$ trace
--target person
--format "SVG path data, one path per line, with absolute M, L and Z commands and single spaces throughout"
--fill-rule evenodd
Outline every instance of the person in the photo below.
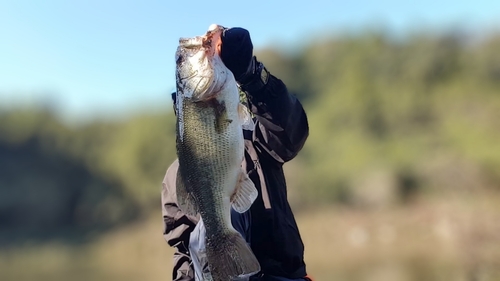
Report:
M 261 271 L 249 279 L 253 281 L 296 281 L 311 280 L 307 274 L 304 258 L 304 247 L 294 215 L 287 199 L 287 188 L 283 169 L 283 165 L 294 158 L 302 148 L 309 134 L 308 120 L 302 105 L 296 97 L 288 92 L 286 85 L 279 79 L 269 72 L 253 53 L 253 46 L 249 31 L 243 28 L 224 28 L 220 53 L 222 61 L 233 74 L 251 112 L 254 117 L 255 126 L 253 130 L 243 130 L 245 141 L 245 157 L 242 164 L 258 191 L 258 197 L 247 212 L 239 214 L 233 210 L 231 216 L 233 227 L 243 235 L 260 263 Z M 195 281 L 195 267 L 200 268 L 204 274 L 209 270 L 197 251 L 204 245 L 194 245 L 203 243 L 203 226 L 199 216 L 194 217 L 182 213 L 176 201 L 175 180 L 178 164 L 177 159 L 167 170 L 162 186 L 162 210 L 164 222 L 164 237 L 168 244 L 175 248 L 173 274 L 173 281 Z M 175 92 L 172 96 L 175 103 Z

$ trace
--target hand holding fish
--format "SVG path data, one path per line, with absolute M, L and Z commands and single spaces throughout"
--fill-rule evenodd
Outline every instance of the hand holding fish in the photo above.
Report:
M 253 58 L 253 46 L 249 31 L 243 28 L 237 27 L 223 29 L 224 30 L 221 37 L 222 42 L 220 55 L 223 62 L 226 66 L 234 75 L 237 82 L 242 82 L 246 77 Z
M 269 73 L 262 63 L 261 64 L 253 54 L 253 46 L 250 34 L 248 30 L 240 27 L 235 27 L 231 28 L 224 28 L 221 37 L 221 43 L 220 57 L 225 65 L 234 75 L 235 79 L 242 90 L 246 92 L 253 92 L 261 90 L 267 83 L 269 75 Z

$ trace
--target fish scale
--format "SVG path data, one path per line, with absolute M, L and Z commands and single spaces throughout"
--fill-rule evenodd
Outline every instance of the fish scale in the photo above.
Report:
M 213 113 L 215 109 L 203 105 L 204 101 L 195 103 L 185 99 L 183 103 L 184 125 L 184 141 L 178 144 L 180 150 L 179 159 L 181 175 L 189 182 L 191 187 L 191 192 L 200 210 L 201 215 L 205 221 L 208 233 L 210 233 L 212 227 L 219 226 L 219 224 L 213 224 L 208 221 L 214 216 L 219 216 L 215 219 L 222 219 L 222 216 L 229 213 L 227 210 L 215 209 L 216 207 L 223 208 L 223 206 L 228 205 L 223 203 L 224 197 L 225 186 L 230 185 L 232 189 L 236 184 L 236 176 L 231 177 L 229 171 L 231 166 L 240 162 L 231 163 L 231 159 L 237 159 L 242 157 L 242 151 L 237 143 L 234 143 L 235 138 L 231 136 L 228 132 L 216 133 L 216 117 Z M 234 145 L 230 145 L 232 140 Z M 220 202 L 215 204 L 211 202 Z

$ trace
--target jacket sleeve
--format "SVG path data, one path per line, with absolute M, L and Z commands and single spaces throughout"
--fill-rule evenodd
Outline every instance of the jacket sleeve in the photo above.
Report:
M 309 134 L 309 130 L 307 117 L 302 105 L 297 98 L 289 93 L 287 87 L 281 80 L 268 73 L 268 81 L 261 89 L 252 91 L 246 91 L 250 109 L 256 116 L 257 121 L 253 139 L 276 160 L 281 163 L 287 162 L 295 157 L 302 148 Z
M 161 197 L 164 226 L 163 237 L 170 246 L 175 248 L 173 274 L 173 281 L 194 281 L 194 274 L 188 248 L 189 250 L 189 241 L 190 235 L 198 221 L 198 218 L 185 215 L 179 208 L 177 204 L 175 185 L 178 164 L 177 159 L 168 169 L 162 184 L 162 193 Z

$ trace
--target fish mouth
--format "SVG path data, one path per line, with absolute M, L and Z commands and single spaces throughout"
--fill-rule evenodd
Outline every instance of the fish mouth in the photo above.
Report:
M 208 98 L 207 93 L 212 93 L 219 92 L 222 87 L 225 83 L 226 79 L 219 69 L 222 63 L 216 63 L 221 60 L 219 58 L 221 43 L 221 37 L 224 27 L 215 24 L 210 26 L 208 31 L 204 35 L 179 39 L 179 45 L 177 50 L 175 59 L 177 67 L 177 81 L 178 87 L 185 89 L 185 95 L 200 100 Z M 214 71 L 215 66 L 218 70 Z
M 195 36 L 197 37 L 189 38 L 180 38 L 179 41 L 179 46 L 186 49 L 195 49 L 199 48 L 203 46 L 204 36 Z
M 194 56 L 196 53 L 204 51 L 205 55 L 212 56 L 216 53 L 220 53 L 220 34 L 225 28 L 219 25 L 213 24 L 209 28 L 205 35 L 192 37 L 184 37 L 180 38 L 175 60 L 177 65 L 181 64 L 183 62 L 190 57 Z M 213 45 L 214 40 L 216 40 L 217 44 Z
M 190 38 L 186 38 L 184 37 L 179 39 L 179 46 L 186 49 L 196 49 L 202 47 L 208 48 L 212 47 L 212 40 L 214 36 L 225 29 L 224 27 L 216 24 L 212 24 L 209 28 L 205 35 L 201 36 L 197 36 Z

